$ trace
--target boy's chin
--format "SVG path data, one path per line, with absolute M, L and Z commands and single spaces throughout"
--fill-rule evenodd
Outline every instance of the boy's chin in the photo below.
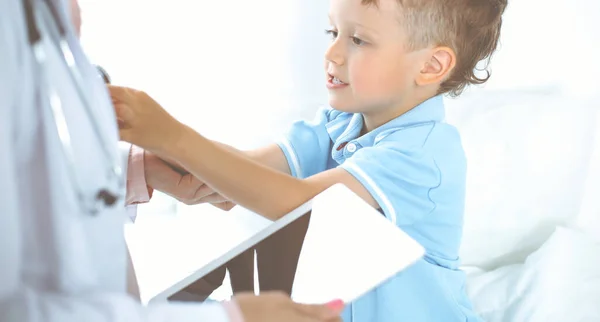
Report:
M 330 96 L 329 101 L 329 105 L 334 109 L 342 112 L 351 113 L 360 113 L 362 112 L 360 107 L 354 102 L 350 102 L 338 99 L 335 98 Z

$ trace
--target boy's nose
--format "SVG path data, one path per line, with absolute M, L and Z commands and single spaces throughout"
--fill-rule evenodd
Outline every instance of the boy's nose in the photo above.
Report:
M 325 54 L 325 59 L 329 62 L 333 63 L 337 65 L 343 65 L 345 62 L 345 57 L 343 53 L 342 46 L 342 45 L 339 39 L 336 39 L 335 41 L 331 43 Z

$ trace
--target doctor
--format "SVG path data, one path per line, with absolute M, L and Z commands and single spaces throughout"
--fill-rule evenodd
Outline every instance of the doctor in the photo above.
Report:
M 143 307 L 126 293 L 127 254 L 123 234 L 125 218 L 123 176 L 126 160 L 120 156 L 117 149 L 118 133 L 106 89 L 81 50 L 68 17 L 68 7 L 60 0 L 0 0 L 0 322 L 147 321 L 212 321 L 281 321 L 298 322 L 337 321 L 338 311 L 323 305 L 312 306 L 296 304 L 283 295 L 269 294 L 264 296 L 242 295 L 225 304 L 194 304 L 172 303 Z

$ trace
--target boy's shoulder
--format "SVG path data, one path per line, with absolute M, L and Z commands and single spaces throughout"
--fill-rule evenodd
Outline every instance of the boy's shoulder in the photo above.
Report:
M 458 130 L 454 126 L 443 121 L 429 121 L 427 122 L 418 123 L 402 126 L 394 127 L 377 135 L 374 146 L 383 146 L 392 145 L 414 149 L 436 149 L 444 146 L 458 148 L 462 149 L 461 138 Z
M 428 122 L 394 129 L 377 140 L 372 147 L 373 150 L 379 150 L 379 152 L 373 151 L 373 155 L 378 156 L 377 160 L 391 169 L 413 169 L 410 171 L 432 171 L 444 176 L 448 182 L 462 182 L 466 173 L 467 161 L 465 152 L 463 148 L 459 133 L 455 127 L 449 124 L 441 122 Z

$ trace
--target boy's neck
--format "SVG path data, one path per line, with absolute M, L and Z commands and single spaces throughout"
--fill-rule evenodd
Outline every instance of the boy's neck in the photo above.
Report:
M 396 118 L 406 113 L 427 100 L 436 96 L 437 95 L 429 95 L 421 97 L 414 97 L 403 101 L 403 104 L 386 108 L 381 109 L 370 113 L 361 113 L 363 117 L 363 128 L 361 131 L 361 135 L 363 135 L 374 130 L 379 127 Z

